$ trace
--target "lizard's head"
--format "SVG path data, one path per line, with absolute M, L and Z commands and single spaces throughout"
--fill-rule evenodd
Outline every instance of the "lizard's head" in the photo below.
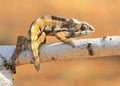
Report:
M 92 33 L 96 31 L 95 30 L 92 25 L 88 24 L 89 23 L 79 21 L 75 19 L 71 19 L 70 22 L 71 20 L 71 29 L 73 32 L 74 36 L 72 37 L 79 36 L 84 36 Z
M 79 28 L 78 27 L 78 32 L 80 32 L 81 36 L 84 35 L 82 36 L 90 34 L 96 31 L 94 30 L 96 29 L 92 28 L 94 27 L 89 24 L 85 22 L 82 22 Z

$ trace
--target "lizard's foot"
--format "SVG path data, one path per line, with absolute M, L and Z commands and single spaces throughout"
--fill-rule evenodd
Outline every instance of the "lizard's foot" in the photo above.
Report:
M 34 58 L 34 66 L 37 71 L 41 70 L 40 69 L 40 61 L 39 56 L 35 57 Z
M 75 45 L 75 44 L 73 40 L 69 40 L 69 43 L 74 49 Z
M 10 69 L 13 74 L 16 74 L 16 67 L 13 61 L 6 61 L 8 60 L 4 57 L 1 58 L 3 58 L 4 66 L 6 69 Z

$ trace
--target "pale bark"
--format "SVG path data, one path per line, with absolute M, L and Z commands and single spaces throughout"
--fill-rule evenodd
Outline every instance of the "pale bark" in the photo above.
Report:
M 114 56 L 119 56 L 120 54 L 120 36 L 104 36 L 106 37 L 98 38 L 85 39 L 75 40 L 73 41 L 76 47 L 73 48 L 73 47 L 67 44 L 61 43 L 63 42 L 51 43 L 47 43 L 40 48 L 39 50 L 40 54 L 39 55 L 41 60 L 41 64 L 43 62 L 53 61 L 56 61 L 68 59 L 74 59 L 78 58 L 80 59 L 93 58 L 109 56 L 113 56 L 114 59 Z M 0 59 L 0 86 L 1 86 L 2 83 L 2 86 L 13 86 L 11 85 L 3 85 L 4 83 L 13 84 L 12 77 L 12 72 L 11 74 L 10 70 L 5 69 L 3 65 L 3 61 L 1 57 Z M 29 64 L 33 62 L 33 58 L 32 60 L 33 55 L 32 55 L 31 51 L 27 50 L 27 49 L 25 50 L 23 46 L 23 50 L 22 52 L 19 56 L 15 63 L 18 66 L 25 64 Z M 8 61 L 12 58 L 10 58 L 13 53 L 15 49 L 15 46 L 0 46 L 0 52 L 1 56 L 6 57 L 6 58 Z

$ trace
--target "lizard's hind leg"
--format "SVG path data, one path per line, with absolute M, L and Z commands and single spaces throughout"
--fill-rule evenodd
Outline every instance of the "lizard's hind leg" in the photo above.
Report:
M 38 39 L 31 42 L 31 49 L 33 53 L 34 57 L 34 65 L 36 70 L 39 71 L 40 69 L 40 59 L 38 53 L 38 49 L 40 45 L 41 47 L 41 44 L 45 43 L 46 39 L 46 35 L 44 31 L 38 38 Z
M 26 37 L 22 36 L 18 36 L 16 46 L 16 48 L 11 58 L 12 58 L 12 61 L 15 62 L 15 61 L 19 55 L 22 51 L 22 45 L 23 45 L 27 44 L 25 42 L 29 41 L 28 40 Z

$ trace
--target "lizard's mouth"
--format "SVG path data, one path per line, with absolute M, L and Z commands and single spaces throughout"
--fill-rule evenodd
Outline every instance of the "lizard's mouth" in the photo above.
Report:
M 81 34 L 81 36 L 89 35 L 90 34 L 94 32 L 95 31 L 87 30 L 86 31 L 82 31 Z
M 74 32 L 74 37 L 83 36 L 89 35 L 90 34 L 94 32 L 96 30 L 85 30 L 87 31 L 82 31 Z

